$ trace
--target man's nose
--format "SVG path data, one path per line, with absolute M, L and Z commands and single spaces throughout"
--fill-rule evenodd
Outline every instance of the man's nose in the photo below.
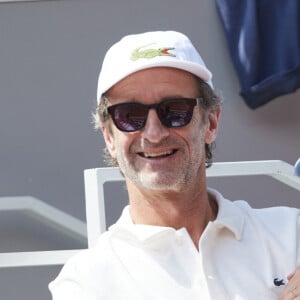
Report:
M 160 121 L 156 111 L 155 109 L 149 109 L 147 120 L 145 126 L 142 131 L 142 137 L 153 143 L 156 143 L 161 141 L 161 140 L 169 135 L 169 128 L 165 127 Z

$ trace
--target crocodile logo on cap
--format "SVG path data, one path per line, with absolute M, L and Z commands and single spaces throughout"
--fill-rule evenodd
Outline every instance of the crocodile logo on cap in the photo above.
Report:
M 176 55 L 168 51 L 176 49 L 173 47 L 166 47 L 155 49 L 150 49 L 140 50 L 143 48 L 147 47 L 147 45 L 144 46 L 139 47 L 135 49 L 134 49 L 130 57 L 132 61 L 135 61 L 139 59 L 144 58 L 149 59 L 154 58 L 158 56 L 168 56 L 175 57 Z

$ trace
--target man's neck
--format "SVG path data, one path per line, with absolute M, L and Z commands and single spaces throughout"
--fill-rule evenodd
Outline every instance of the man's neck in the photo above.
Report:
M 151 191 L 138 188 L 130 182 L 127 182 L 127 184 L 131 209 L 131 216 L 135 224 L 140 224 L 171 227 L 175 229 L 179 229 L 185 227 L 189 233 L 197 249 L 198 249 L 199 240 L 208 222 L 216 218 L 218 207 L 215 199 L 212 199 L 207 192 L 206 184 L 198 185 L 194 187 L 185 188 L 184 190 L 176 191 L 159 191 L 151 190 Z

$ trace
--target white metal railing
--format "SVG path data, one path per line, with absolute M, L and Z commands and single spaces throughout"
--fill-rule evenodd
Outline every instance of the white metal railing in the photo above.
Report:
M 59 265 L 63 265 L 69 258 L 77 253 L 83 249 L 75 249 L 73 250 L 62 250 L 40 251 L 14 252 L 4 253 L 0 253 L 0 268 L 22 267 L 33 266 L 40 266 Z
M 104 199 L 104 186 L 105 182 L 120 181 L 124 180 L 118 168 L 97 168 L 85 170 L 86 206 L 88 241 L 88 246 L 91 247 L 95 244 L 99 235 L 106 230 L 105 204 Z M 211 167 L 207 169 L 207 177 L 214 177 L 243 176 L 264 175 L 271 176 L 277 180 L 286 184 L 300 191 L 300 178 L 294 174 L 295 170 L 294 166 L 279 160 L 271 160 L 269 161 L 255 161 L 233 162 L 224 162 L 214 163 Z M 296 165 L 298 170 L 300 163 Z
M 43 202 L 35 197 L 29 196 L 18 196 L 16 197 L 0 197 L 0 211 L 13 211 L 24 212 L 30 215 L 31 217 L 39 220 L 45 224 L 52 227 L 77 240 L 85 244 L 87 237 L 87 233 L 86 224 L 82 221 L 52 206 Z
M 29 196 L 19 196 L 17 197 L 0 197 L 0 211 L 10 211 L 21 212 L 29 214 L 32 218 L 37 219 L 43 223 L 85 244 L 87 240 L 87 233 L 86 224 L 82 221 L 58 209 L 43 202 L 36 198 Z M 0 267 L 40 266 L 43 265 L 53 265 L 64 264 L 68 258 L 80 250 L 76 249 L 74 250 L 66 250 L 44 251 L 0 253 Z
M 38 218 L 45 223 L 55 227 L 60 230 L 80 240 L 86 240 L 86 231 L 87 229 L 88 247 L 92 247 L 96 242 L 100 234 L 106 230 L 106 224 L 104 194 L 104 186 L 105 182 L 123 181 L 124 179 L 118 168 L 98 168 L 85 170 L 84 174 L 86 207 L 87 225 L 73 217 L 34 198 L 30 197 L 13 198 L 8 197 L 0 199 L 0 210 L 19 210 L 26 211 L 34 217 Z M 294 166 L 282 161 L 274 160 L 276 161 L 259 161 L 237 162 L 214 163 L 212 167 L 207 170 L 207 177 L 245 176 L 262 175 L 270 176 L 300 191 L 300 177 L 294 174 L 299 174 L 300 162 L 297 164 L 296 173 Z M 57 265 L 64 264 L 69 257 L 82 249 L 74 249 L 72 250 L 62 250 L 27 252 L 4 253 L 0 253 L 0 267 L 40 266 L 45 265 Z

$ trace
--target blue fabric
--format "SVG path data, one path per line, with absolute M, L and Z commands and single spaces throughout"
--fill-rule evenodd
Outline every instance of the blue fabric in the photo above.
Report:
M 248 106 L 254 109 L 267 103 L 278 96 L 293 92 L 300 87 L 300 0 L 216 0 L 217 8 L 223 25 L 227 40 L 231 57 L 241 84 L 241 94 Z

